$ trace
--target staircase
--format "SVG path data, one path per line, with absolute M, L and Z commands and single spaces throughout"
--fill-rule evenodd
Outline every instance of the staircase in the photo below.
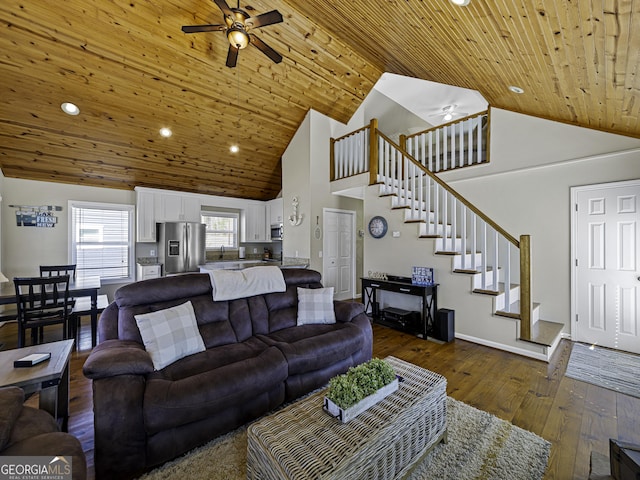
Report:
M 368 184 L 376 188 L 379 197 L 389 197 L 389 208 L 402 218 L 405 224 L 417 225 L 416 236 L 421 239 L 432 239 L 435 257 L 451 257 L 451 274 L 469 276 L 470 294 L 492 298 L 491 315 L 517 322 L 516 341 L 541 345 L 545 353 L 543 358 L 548 360 L 559 341 L 563 324 L 540 320 L 540 304 L 531 301 L 531 254 L 530 237 L 526 235 L 515 238 L 438 177 L 431 169 L 442 171 L 487 162 L 487 112 L 458 121 L 460 125 L 456 131 L 456 122 L 415 135 L 413 139 L 401 136 L 402 147 L 378 131 L 376 119 L 368 126 L 338 139 L 332 139 L 331 180 L 368 173 Z M 420 159 L 415 158 L 408 150 L 413 151 Z

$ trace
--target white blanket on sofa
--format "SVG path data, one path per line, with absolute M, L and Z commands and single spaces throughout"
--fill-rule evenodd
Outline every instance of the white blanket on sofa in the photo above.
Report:
M 258 295 L 262 294 L 286 291 L 286 284 L 281 269 L 276 266 L 258 266 L 248 268 L 241 270 L 213 270 L 209 273 L 212 285 L 213 293 L 213 301 L 219 301 L 230 300 Z

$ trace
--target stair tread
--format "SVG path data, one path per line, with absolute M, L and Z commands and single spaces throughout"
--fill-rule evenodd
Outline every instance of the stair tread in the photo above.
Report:
M 520 338 L 520 340 L 546 346 L 551 346 L 556 342 L 564 327 L 564 324 L 560 323 L 542 320 L 538 320 L 532 327 L 531 332 L 531 338 Z
M 485 289 L 477 288 L 472 291 L 475 293 L 493 295 L 497 296 L 505 292 L 505 287 L 503 282 L 498 283 L 498 290 L 490 289 Z M 517 287 L 520 285 L 516 284 L 513 284 L 512 282 L 511 287 L 512 289 Z

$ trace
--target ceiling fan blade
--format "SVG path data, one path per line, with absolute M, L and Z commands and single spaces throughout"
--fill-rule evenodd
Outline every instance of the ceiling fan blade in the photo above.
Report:
M 274 62 L 279 64 L 282 60 L 282 56 L 273 49 L 266 44 L 264 42 L 254 35 L 249 35 L 251 43 L 257 48 L 270 58 Z
M 279 23 L 283 21 L 283 18 L 279 11 L 275 10 L 253 17 L 248 18 L 245 22 L 245 25 L 249 28 L 258 28 L 273 24 Z
M 215 24 L 217 25 L 200 25 L 182 26 L 182 31 L 185 33 L 194 33 L 203 32 L 218 31 L 222 31 L 226 29 L 226 25 Z
M 236 66 L 238 55 L 239 49 L 231 45 L 229 47 L 228 54 L 226 62 L 226 66 L 230 68 L 232 68 Z
M 217 6 L 218 6 L 225 16 L 233 16 L 233 13 L 228 5 L 225 0 L 214 0 Z

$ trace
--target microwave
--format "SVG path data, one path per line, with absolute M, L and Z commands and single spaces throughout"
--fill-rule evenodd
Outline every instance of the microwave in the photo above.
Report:
M 272 224 L 270 229 L 271 233 L 270 234 L 270 238 L 272 241 L 275 240 L 282 240 L 283 234 L 283 227 L 282 223 L 278 223 L 280 224 Z

